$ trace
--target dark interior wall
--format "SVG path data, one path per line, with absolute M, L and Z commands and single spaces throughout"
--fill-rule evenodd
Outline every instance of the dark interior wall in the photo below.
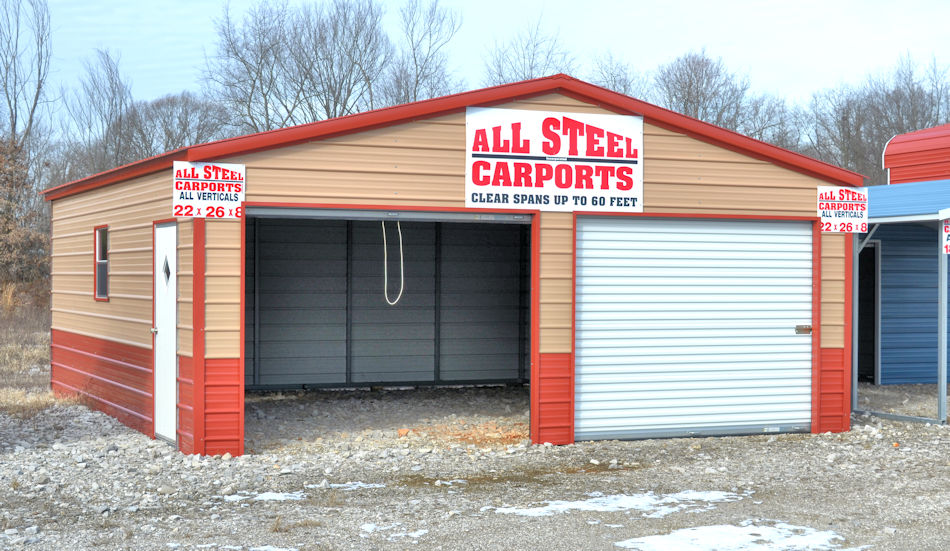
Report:
M 527 380 L 529 283 L 527 229 L 519 225 L 415 222 L 401 222 L 405 279 L 403 296 L 395 306 L 387 305 L 384 294 L 382 227 L 378 221 L 251 219 L 247 222 L 245 328 L 246 387 L 251 388 L 298 388 L 302 386 L 338 386 L 376 384 L 425 384 L 477 382 L 516 382 Z M 395 222 L 387 222 L 389 297 L 395 300 L 400 286 L 399 236 Z
M 430 381 L 434 372 L 435 308 L 436 267 L 435 262 L 435 223 L 401 222 L 403 244 L 405 285 L 403 295 L 394 307 L 386 303 L 384 291 L 382 228 L 380 222 L 352 222 L 352 336 L 351 341 L 352 381 L 356 383 Z M 399 237 L 396 222 L 388 222 L 387 228 L 389 299 L 394 300 L 398 296 L 400 285 Z
M 859 253 L 859 321 L 858 352 L 859 380 L 865 382 L 875 382 L 876 330 L 877 308 L 876 290 L 877 290 L 876 248 L 870 244 Z
M 258 220 L 248 221 L 246 272 L 245 356 L 247 360 L 246 386 L 262 386 L 283 385 L 292 380 L 299 386 L 345 383 L 346 365 L 347 273 L 347 223 L 343 221 L 322 221 Z M 255 335 L 255 319 L 260 331 Z M 259 318 L 255 314 L 255 308 L 259 308 Z

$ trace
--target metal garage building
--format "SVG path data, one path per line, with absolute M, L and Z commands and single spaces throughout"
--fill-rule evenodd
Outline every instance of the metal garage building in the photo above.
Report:
M 843 431 L 850 426 L 851 235 L 821 233 L 814 203 L 818 185 L 860 186 L 862 176 L 562 75 L 558 75 L 185 148 L 44 191 L 52 206 L 52 386 L 59 394 L 75 394 L 140 431 L 173 441 L 184 453 L 243 453 L 245 388 L 530 382 L 531 437 L 534 442 L 568 443 L 583 439 L 795 431 Z
M 869 188 L 869 233 L 855 236 L 856 301 L 854 331 L 855 353 L 852 398 L 857 403 L 857 380 L 881 384 L 937 384 L 937 406 L 934 417 L 923 420 L 945 423 L 947 415 L 946 383 L 947 379 L 947 264 L 950 202 L 950 124 L 894 136 L 886 145 L 883 154 L 883 163 L 888 175 L 888 185 Z

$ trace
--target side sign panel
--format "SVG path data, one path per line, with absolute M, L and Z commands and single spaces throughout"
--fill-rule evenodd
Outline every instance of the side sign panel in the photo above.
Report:
M 643 212 L 643 118 L 636 116 L 571 113 L 485 108 L 468 108 L 466 114 L 466 207 L 497 209 L 533 209 L 549 211 Z
M 175 161 L 173 165 L 173 217 L 223 218 L 241 218 L 243 214 L 241 206 L 245 199 L 246 175 L 245 165 L 221 163 L 198 163 Z
M 817 186 L 817 215 L 821 218 L 820 231 L 825 232 L 848 233 L 862 233 L 868 231 L 868 199 L 867 188 L 844 188 L 832 186 Z

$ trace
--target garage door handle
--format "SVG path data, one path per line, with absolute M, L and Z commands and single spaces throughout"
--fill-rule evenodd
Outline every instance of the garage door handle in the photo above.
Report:
M 812 326 L 810 325 L 796 325 L 795 328 L 795 333 L 798 334 L 811 334 L 812 332 Z

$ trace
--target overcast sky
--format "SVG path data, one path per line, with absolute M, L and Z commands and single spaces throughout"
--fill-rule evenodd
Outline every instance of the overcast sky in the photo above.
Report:
M 442 0 L 443 4 L 461 11 L 463 22 L 449 53 L 453 68 L 470 89 L 482 87 L 483 58 L 492 44 L 540 20 L 544 29 L 558 33 L 563 44 L 574 54 L 579 68 L 573 76 L 586 79 L 590 60 L 607 51 L 631 64 L 639 71 L 648 71 L 687 52 L 705 48 L 708 55 L 722 58 L 731 71 L 748 76 L 755 89 L 778 94 L 793 102 L 806 102 L 813 92 L 843 84 L 858 84 L 870 73 L 888 72 L 903 54 L 925 64 L 935 57 L 939 65 L 950 65 L 950 2 L 921 0 L 887 1 L 708 1 L 536 0 Z M 135 99 L 152 99 L 171 93 L 199 89 L 206 54 L 213 51 L 215 41 L 214 22 L 223 12 L 225 0 L 95 0 L 88 2 L 49 0 L 53 31 L 53 87 L 71 87 L 82 72 L 83 62 L 92 58 L 97 47 L 119 54 L 122 71 L 131 81 Z M 400 0 L 384 0 L 390 25 L 394 25 Z M 232 11 L 241 15 L 253 0 L 230 0 Z

